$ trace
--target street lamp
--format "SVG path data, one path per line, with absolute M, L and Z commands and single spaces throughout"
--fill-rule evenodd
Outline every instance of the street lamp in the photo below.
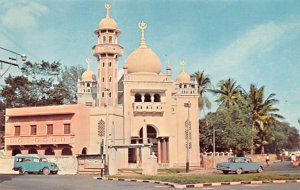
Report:
M 216 166 L 216 162 L 215 153 L 216 153 L 215 148 L 215 132 L 219 130 L 216 130 L 214 126 L 213 129 L 213 168 L 217 167 Z M 223 130 L 221 130 L 219 131 L 223 132 Z
M 189 152 L 190 146 L 189 146 L 190 130 L 191 125 L 190 116 L 190 112 L 191 104 L 189 100 L 187 103 L 184 103 L 184 107 L 188 108 L 188 117 L 186 122 L 185 123 L 185 130 L 186 146 L 186 173 L 190 172 L 189 171 Z
M 11 50 L 1 47 L 0 48 L 1 49 L 8 52 L 15 54 L 15 58 L 13 58 L 9 57 L 9 60 L 15 61 L 13 62 L 1 60 L 0 61 L 1 66 L 0 71 L 1 69 L 0 78 L 8 71 L 8 69 L 12 66 L 20 67 L 19 66 L 17 63 L 17 57 L 20 56 L 22 61 L 23 61 L 23 62 L 27 60 L 27 55 L 23 54 L 20 54 Z M 6 64 L 10 65 L 2 74 L 3 65 L 2 65 L 3 63 Z

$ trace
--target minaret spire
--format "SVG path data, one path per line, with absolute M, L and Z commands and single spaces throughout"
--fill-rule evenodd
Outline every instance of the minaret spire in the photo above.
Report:
M 147 43 L 146 45 L 145 37 L 144 33 L 146 28 L 147 28 L 147 24 L 143 21 L 141 21 L 138 25 L 141 30 L 141 37 L 140 48 L 147 48 Z
M 90 64 L 91 60 L 88 56 L 86 59 L 87 66 L 87 70 L 90 70 Z
M 182 72 L 185 72 L 185 64 L 186 64 L 185 60 L 181 60 L 180 64 L 182 65 Z
M 110 17 L 109 12 L 109 11 L 111 8 L 111 4 L 107 2 L 105 4 L 106 14 L 106 18 L 109 18 Z

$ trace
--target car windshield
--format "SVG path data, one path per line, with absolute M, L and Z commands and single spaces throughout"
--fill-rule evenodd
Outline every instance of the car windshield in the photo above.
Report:
M 40 158 L 40 162 L 48 162 L 47 158 Z

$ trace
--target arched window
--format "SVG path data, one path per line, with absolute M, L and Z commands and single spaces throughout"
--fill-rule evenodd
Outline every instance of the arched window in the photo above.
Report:
M 14 148 L 12 152 L 12 156 L 14 156 L 18 154 L 21 154 L 21 150 L 18 148 Z
M 159 94 L 154 94 L 154 102 L 161 102 L 161 98 Z
M 61 155 L 72 155 L 72 152 L 70 148 L 63 148 L 62 151 Z
M 105 67 L 105 62 L 103 62 L 102 65 L 102 67 Z
M 112 36 L 109 36 L 109 43 L 112 44 Z
M 87 87 L 90 87 L 90 83 L 87 83 Z
M 111 61 L 110 63 L 109 61 L 109 67 L 113 66 L 112 65 Z
M 103 76 L 102 81 L 103 82 L 105 82 L 105 78 Z
M 109 82 L 112 82 L 112 77 L 109 77 Z
M 87 154 L 87 148 L 85 146 L 82 150 L 81 154 L 87 155 L 85 154 Z
M 145 96 L 144 102 L 151 102 L 151 98 L 150 94 L 146 93 Z
M 136 95 L 135 93 L 135 102 L 142 102 L 142 96 L 141 95 L 137 93 Z
M 103 36 L 103 43 L 106 43 L 106 36 Z
M 54 150 L 50 147 L 48 147 L 45 151 L 45 155 L 55 155 Z
M 28 154 L 38 154 L 37 150 L 35 148 L 31 148 L 28 150 Z

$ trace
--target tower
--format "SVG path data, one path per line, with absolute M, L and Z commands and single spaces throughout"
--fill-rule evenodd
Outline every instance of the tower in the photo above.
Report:
M 95 106 L 97 95 L 97 84 L 96 77 L 90 69 L 90 59 L 88 58 L 87 57 L 86 61 L 88 65 L 87 68 L 87 70 L 82 74 L 81 79 L 82 80 L 78 79 L 77 86 L 77 92 L 78 102 L 79 104 L 83 104 L 87 106 Z
M 102 19 L 94 33 L 98 36 L 98 42 L 93 48 L 93 55 L 97 58 L 98 64 L 98 84 L 97 101 L 96 106 L 101 106 L 106 105 L 106 103 L 110 106 L 116 106 L 118 103 L 118 80 L 117 75 L 118 63 L 118 59 L 123 53 L 123 47 L 118 44 L 118 37 L 121 33 L 114 19 L 111 18 L 109 12 L 112 6 L 108 3 L 105 3 L 106 17 Z

